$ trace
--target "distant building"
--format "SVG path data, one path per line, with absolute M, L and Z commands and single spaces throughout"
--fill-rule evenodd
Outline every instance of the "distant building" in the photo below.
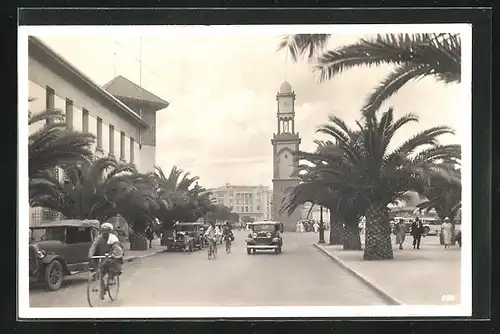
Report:
M 166 108 L 170 104 L 121 76 L 115 78 L 102 88 L 83 73 L 37 38 L 30 36 L 28 42 L 28 63 L 29 97 L 35 99 L 28 105 L 32 114 L 48 109 L 59 109 L 64 112 L 67 128 L 96 134 L 96 142 L 93 148 L 96 157 L 110 156 L 127 163 L 134 163 L 141 173 L 152 172 L 155 165 L 156 111 Z M 58 219 L 59 215 L 40 208 L 31 208 L 32 223 L 42 220 Z M 34 125 L 29 128 L 30 133 L 37 131 L 42 125 Z M 59 178 L 64 177 L 59 169 Z
M 263 186 L 232 185 L 227 182 L 225 185 L 211 190 L 213 197 L 217 204 L 221 204 L 232 209 L 233 212 L 238 213 L 240 217 L 247 216 L 254 218 L 256 220 L 271 220 L 272 197 L 272 193 L 269 187 Z
M 295 93 L 289 83 L 285 81 L 281 85 L 279 91 L 276 96 L 277 104 L 277 133 L 274 134 L 271 141 L 273 148 L 273 198 L 272 219 L 283 223 L 285 230 L 290 231 L 295 230 L 296 222 L 302 218 L 301 209 L 297 208 L 290 216 L 287 212 L 280 213 L 283 201 L 291 189 L 299 184 L 299 178 L 295 173 L 298 168 L 298 161 L 294 159 L 294 154 L 298 151 L 301 140 L 298 132 L 295 131 Z

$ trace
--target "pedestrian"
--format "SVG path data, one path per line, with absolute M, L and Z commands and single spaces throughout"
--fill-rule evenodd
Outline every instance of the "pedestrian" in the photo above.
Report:
M 301 222 L 299 221 L 297 221 L 296 226 L 296 232 L 300 234 L 301 230 Z
M 191 252 L 190 246 L 191 244 L 191 240 L 192 240 L 187 231 L 185 232 L 184 233 L 184 246 L 183 253 L 189 255 Z
M 316 222 L 314 222 L 313 229 L 314 227 L 314 232 L 317 233 L 318 233 L 319 229 L 319 224 Z
M 452 245 L 452 236 L 453 226 L 450 221 L 449 217 L 445 217 L 441 226 L 441 233 L 443 237 L 444 247 L 445 249 Z
M 145 232 L 146 236 L 149 241 L 149 248 L 152 248 L 152 241 L 154 238 L 154 233 L 152 223 L 150 223 L 146 228 Z
M 399 222 L 396 223 L 394 227 L 394 233 L 396 236 L 396 244 L 398 244 L 400 250 L 403 250 L 403 245 L 405 238 L 406 235 L 405 226 L 403 219 L 400 219 Z
M 424 227 L 419 217 L 416 217 L 414 222 L 412 224 L 411 229 L 411 233 L 413 237 L 413 248 L 420 249 L 421 238 L 425 231 Z

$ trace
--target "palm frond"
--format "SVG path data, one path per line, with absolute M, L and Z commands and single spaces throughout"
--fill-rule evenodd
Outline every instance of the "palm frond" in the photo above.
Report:
M 331 35 L 325 34 L 297 34 L 295 35 L 291 35 L 283 36 L 279 44 L 278 50 L 285 49 L 290 55 L 293 61 L 295 62 L 301 57 L 305 56 L 309 59 L 314 57 L 321 51 L 325 48 L 327 42 Z

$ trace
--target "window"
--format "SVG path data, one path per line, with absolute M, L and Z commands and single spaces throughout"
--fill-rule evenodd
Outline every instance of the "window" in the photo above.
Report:
M 89 130 L 89 112 L 87 109 L 83 108 L 82 115 L 82 131 L 84 132 L 88 132 Z
M 91 230 L 90 228 L 80 227 L 67 227 L 66 232 L 66 243 L 68 244 L 85 243 L 90 243 L 92 240 Z
M 49 110 L 54 110 L 55 106 L 55 91 L 51 88 L 48 86 L 46 86 L 46 110 L 51 111 Z M 46 120 L 46 124 L 50 124 L 54 122 L 54 120 L 53 118 L 49 118 Z
M 73 101 L 69 99 L 66 99 L 65 117 L 66 125 L 67 130 L 71 130 L 70 131 L 73 129 Z
M 130 159 L 129 157 L 130 163 L 134 163 L 134 138 L 131 137 L 130 140 Z
M 102 150 L 102 119 L 99 117 L 97 117 L 97 148 L 98 150 Z
M 125 160 L 125 134 L 122 130 L 121 132 L 120 145 L 120 159 Z
M 109 149 L 108 151 L 110 155 L 114 155 L 114 126 L 110 124 L 109 127 Z

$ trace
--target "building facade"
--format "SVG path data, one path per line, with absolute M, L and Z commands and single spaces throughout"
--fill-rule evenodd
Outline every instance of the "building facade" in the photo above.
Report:
M 233 212 L 238 213 L 240 217 L 247 216 L 259 221 L 271 219 L 272 195 L 271 191 L 268 187 L 260 185 L 258 186 L 232 185 L 228 183 L 223 186 L 209 190 L 212 192 L 214 201 L 218 204 L 221 204 L 232 209 Z
M 277 104 L 277 133 L 274 134 L 271 141 L 273 148 L 273 196 L 272 219 L 283 223 L 285 231 L 294 231 L 296 222 L 302 218 L 301 209 L 297 209 L 290 215 L 286 212 L 280 213 L 281 206 L 289 191 L 294 187 L 299 184 L 299 178 L 296 174 L 298 167 L 298 161 L 294 158 L 294 154 L 298 151 L 301 140 L 298 132 L 295 131 L 295 94 L 290 84 L 286 81 L 281 84 L 280 89 L 276 96 Z
M 124 163 L 134 163 L 140 172 L 145 173 L 154 171 L 155 159 L 155 138 L 156 134 L 155 111 L 168 107 L 168 102 L 164 101 L 122 77 L 117 77 L 103 87 L 99 86 L 65 59 L 50 48 L 37 38 L 30 36 L 28 42 L 28 72 L 29 96 L 32 100 L 29 105 L 30 112 L 35 113 L 48 109 L 60 109 L 65 115 L 67 129 L 93 133 L 97 137 L 93 149 L 96 158 L 111 156 Z M 40 208 L 32 208 L 32 222 L 57 218 L 57 215 L 51 214 Z M 29 128 L 30 133 L 39 130 L 44 124 L 34 124 Z

